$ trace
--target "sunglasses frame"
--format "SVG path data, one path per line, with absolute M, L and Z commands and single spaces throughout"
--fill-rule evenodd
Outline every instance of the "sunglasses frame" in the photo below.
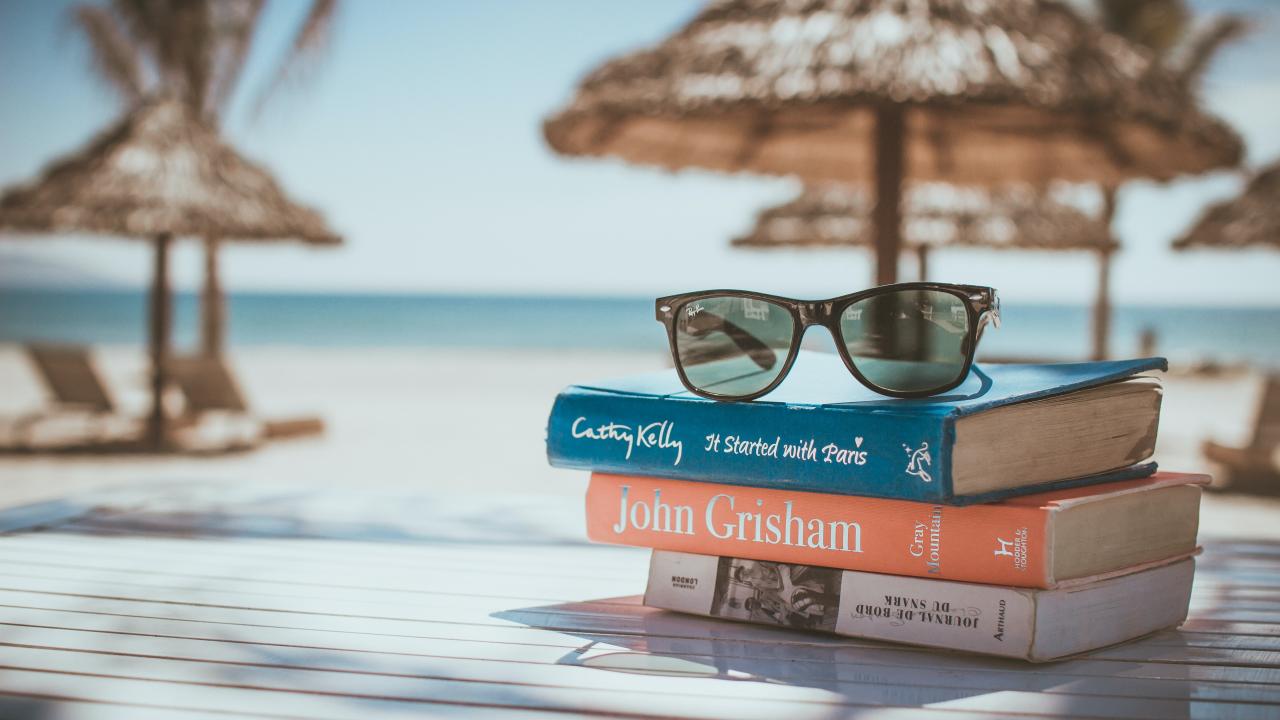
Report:
M 777 388 L 789 373 L 798 354 L 804 333 L 812 326 L 825 327 L 835 340 L 838 353 L 850 373 L 863 385 L 882 395 L 898 398 L 923 398 L 943 393 L 961 384 L 970 372 L 979 340 L 986 325 L 1000 326 L 1000 305 L 998 295 L 993 287 L 931 282 L 907 282 L 880 286 L 830 299 L 808 301 L 749 291 L 726 289 L 709 290 L 665 296 L 655 300 L 655 318 L 665 326 L 674 364 L 682 384 L 695 395 L 712 400 L 745 402 L 762 397 Z M 954 381 L 946 385 L 922 391 L 900 391 L 882 387 L 868 380 L 857 368 L 849 353 L 840 328 L 840 317 L 851 304 L 873 297 L 911 290 L 927 290 L 943 292 L 961 299 L 966 310 L 968 324 L 964 341 L 965 355 L 963 368 Z M 690 303 L 709 298 L 726 296 L 766 301 L 787 310 L 793 318 L 793 333 L 787 356 L 777 377 L 764 389 L 745 395 L 722 395 L 698 389 L 688 380 L 680 359 L 676 336 L 676 321 L 684 307 Z

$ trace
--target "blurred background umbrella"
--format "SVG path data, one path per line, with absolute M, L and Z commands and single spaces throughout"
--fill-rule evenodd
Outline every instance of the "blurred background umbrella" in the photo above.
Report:
M 74 8 L 73 20 L 90 45 L 95 72 L 129 109 L 148 97 L 169 96 L 187 105 L 198 121 L 216 130 L 222 122 L 239 85 L 262 19 L 267 0 L 112 0 L 104 6 L 83 4 Z M 337 0 L 311 0 L 283 54 L 251 99 L 254 116 L 287 85 L 299 79 L 323 54 L 336 13 Z M 222 354 L 225 335 L 225 304 L 219 269 L 219 235 L 205 235 L 205 276 L 201 302 L 201 349 L 208 357 Z
M 170 99 L 145 102 L 83 149 L 50 165 L 35 182 L 10 189 L 0 196 L 0 228 L 21 233 L 84 233 L 144 238 L 155 243 L 154 268 L 150 295 L 149 346 L 151 365 L 151 405 L 146 442 L 154 450 L 162 449 L 167 441 L 163 394 L 168 383 L 166 367 L 172 311 L 168 267 L 169 248 L 176 237 L 221 238 L 256 241 L 293 239 L 324 246 L 341 242 L 317 212 L 294 203 L 266 170 L 248 161 L 219 139 L 183 100 Z
M 690 167 L 796 176 L 807 182 L 848 182 L 872 188 L 877 283 L 896 281 L 901 228 L 901 187 L 904 180 L 995 186 L 1011 182 L 1090 181 L 1111 188 L 1130 178 L 1166 179 L 1239 163 L 1241 140 L 1222 123 L 1198 111 L 1185 85 L 1133 44 L 1086 21 L 1064 4 L 1042 0 L 966 3 L 959 0 L 867 1 L 724 0 L 713 3 L 659 45 L 608 61 L 586 76 L 568 105 L 544 123 L 545 138 L 556 151 L 572 155 L 611 156 L 672 169 Z
M 1241 249 L 1253 247 L 1280 249 L 1280 162 L 1275 162 L 1260 171 L 1250 180 L 1242 193 L 1233 199 L 1215 204 L 1205 210 L 1190 230 L 1173 242 L 1175 250 L 1203 248 L 1228 249 Z
M 957 247 L 992 249 L 1095 252 L 1100 266 L 1095 298 L 1093 355 L 1104 352 L 1099 339 L 1099 316 L 1110 312 L 1109 273 L 1112 254 L 1120 247 L 1105 224 L 1072 204 L 1027 187 L 990 191 L 956 188 L 941 182 L 912 185 L 904 198 L 903 245 L 917 256 L 919 280 L 928 279 L 928 257 L 934 249 Z M 874 237 L 871 226 L 872 204 L 865 194 L 846 185 L 809 186 L 793 200 L 759 211 L 751 231 L 730 241 L 733 247 L 763 249 L 852 247 L 874 249 Z

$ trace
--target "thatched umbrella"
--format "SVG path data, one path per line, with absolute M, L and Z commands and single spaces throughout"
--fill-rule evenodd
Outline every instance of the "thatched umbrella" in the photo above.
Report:
M 798 176 L 806 182 L 844 182 L 868 186 L 877 198 L 872 212 L 879 283 L 895 281 L 900 238 L 902 182 L 941 180 L 964 186 L 1057 180 L 1097 182 L 1111 187 L 1136 176 L 1162 180 L 1238 163 L 1242 145 L 1232 130 L 1196 111 L 1185 86 L 1126 41 L 1086 21 L 1063 4 L 1049 0 L 721 0 L 711 4 L 661 44 L 608 61 L 585 77 L 568 106 L 546 121 L 543 132 L 553 149 L 569 155 L 612 156 L 671 169 L 689 167 Z
M 994 249 L 1095 252 L 1099 261 L 1099 275 L 1093 315 L 1093 348 L 1095 357 L 1104 356 L 1110 313 L 1109 275 L 1111 256 L 1120 247 L 1104 222 L 1047 193 L 1012 187 L 999 191 L 956 188 L 939 182 L 913 185 L 904 202 L 904 246 L 918 255 L 920 280 L 927 277 L 928 256 L 933 249 L 955 247 Z M 871 224 L 872 204 L 865 194 L 845 185 L 809 186 L 791 201 L 759 211 L 751 231 L 730 241 L 734 247 L 762 249 L 838 247 L 875 248 Z
M 342 242 L 317 212 L 291 201 L 267 171 L 243 158 L 196 118 L 184 103 L 172 100 L 154 100 L 143 104 L 76 153 L 54 162 L 32 183 L 7 190 L 0 198 L 0 228 L 21 233 L 87 233 L 144 238 L 155 242 L 154 272 L 150 300 L 151 407 L 147 439 L 151 449 L 163 449 L 167 438 L 162 396 L 167 383 L 167 361 L 171 316 L 168 258 L 173 239 L 212 237 L 251 241 L 296 240 L 324 246 Z
M 1250 180 L 1242 193 L 1236 198 L 1210 206 L 1191 229 L 1172 244 L 1178 250 L 1201 248 L 1238 249 L 1253 247 L 1280 249 L 1280 161 L 1263 168 Z

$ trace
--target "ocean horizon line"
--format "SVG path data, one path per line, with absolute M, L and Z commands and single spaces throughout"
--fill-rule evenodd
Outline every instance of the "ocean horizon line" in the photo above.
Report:
M 284 292 L 234 291 L 226 297 L 226 341 L 229 346 L 503 348 L 666 351 L 667 333 L 654 321 L 652 296 L 626 295 L 611 296 L 419 293 Z M 1280 364 L 1280 306 L 1204 307 L 1117 304 L 1111 313 L 1110 354 L 1117 357 L 1151 353 L 1164 355 L 1177 362 L 1243 362 L 1272 368 Z M 0 343 L 55 342 L 100 345 L 140 344 L 146 341 L 148 293 L 142 290 L 26 290 L 0 289 Z M 989 356 L 1085 359 L 1091 355 L 1091 309 L 1089 305 L 1045 302 L 1004 302 L 1002 328 L 985 334 L 980 352 Z M 197 347 L 200 322 L 200 294 L 190 291 L 175 293 L 172 337 L 175 347 Z M 1154 338 L 1154 351 L 1142 338 Z
M 256 288 L 223 291 L 226 298 L 261 298 L 302 299 L 317 298 L 459 300 L 539 300 L 574 302 L 597 301 L 633 303 L 638 302 L 650 303 L 662 295 L 661 290 L 650 293 L 597 293 L 573 291 L 566 292 L 463 290 L 430 290 L 322 289 Z M 150 288 L 131 286 L 95 286 L 73 287 L 41 286 L 0 286 L 0 301 L 6 295 L 102 295 L 147 297 Z M 1280 312 L 1280 303 L 1215 303 L 1210 300 L 1206 302 L 1190 303 L 1173 303 L 1154 301 L 1112 301 L 1113 310 L 1134 309 L 1195 310 L 1236 309 Z M 1073 301 L 1040 298 L 1017 301 L 1017 307 L 1088 309 L 1093 307 L 1092 299 Z M 172 291 L 174 298 L 200 298 L 201 292 L 197 289 L 176 289 Z M 819 294 L 794 296 L 804 299 L 818 299 Z

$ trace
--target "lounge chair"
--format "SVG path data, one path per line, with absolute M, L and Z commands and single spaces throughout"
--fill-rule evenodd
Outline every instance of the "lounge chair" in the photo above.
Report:
M 1280 447 L 1280 374 L 1271 374 L 1265 380 L 1262 396 L 1249 445 L 1243 448 L 1227 447 L 1210 440 L 1203 443 L 1202 450 L 1207 458 L 1223 467 L 1229 480 L 1228 491 L 1270 495 L 1280 495 L 1280 469 L 1277 465 L 1277 451 Z
M 28 344 L 25 349 L 29 359 L 48 390 L 49 402 L 47 407 L 16 419 L 10 429 L 16 448 L 30 449 L 36 426 L 42 422 L 76 416 L 83 418 L 82 431 L 62 440 L 59 445 L 76 446 L 99 445 L 136 441 L 138 421 L 122 419 L 112 398 L 94 366 L 87 347 L 78 345 Z
M 325 427 L 322 418 L 311 417 L 265 420 L 254 417 L 229 368 L 220 358 L 205 356 L 180 356 L 170 359 L 169 369 L 171 376 L 185 398 L 185 413 L 174 424 L 180 433 L 188 433 L 194 428 L 208 424 L 216 416 L 220 416 L 224 429 L 229 425 L 234 433 L 239 433 L 244 443 L 251 444 L 260 440 L 304 437 L 322 433 Z

